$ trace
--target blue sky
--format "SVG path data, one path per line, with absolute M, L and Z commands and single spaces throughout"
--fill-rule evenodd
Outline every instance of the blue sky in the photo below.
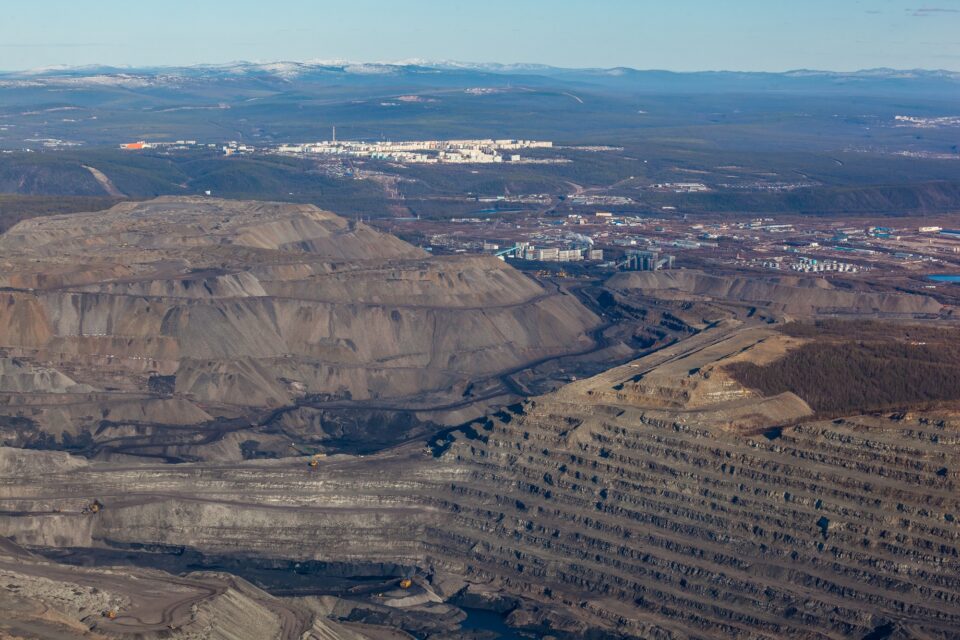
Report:
M 341 59 L 356 61 L 391 61 L 414 58 L 489 62 L 533 62 L 572 67 L 619 66 L 681 70 L 782 70 L 800 68 L 847 70 L 876 67 L 960 69 L 960 0 L 931 0 L 927 3 L 892 0 L 418 0 L 166 0 L 162 2 L 135 0 L 15 0 L 4 3 L 0 15 L 0 69 L 13 70 L 60 64 L 176 65 L 206 62 Z

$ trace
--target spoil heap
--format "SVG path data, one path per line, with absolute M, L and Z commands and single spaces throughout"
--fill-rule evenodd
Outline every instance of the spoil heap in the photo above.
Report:
M 873 292 L 850 290 L 837 287 L 824 278 L 789 276 L 754 277 L 713 275 L 694 270 L 620 273 L 609 279 L 606 286 L 621 293 L 640 292 L 651 297 L 664 299 L 713 301 L 752 306 L 776 313 L 794 316 L 809 316 L 825 314 L 855 315 L 861 317 L 872 316 L 936 316 L 946 309 L 930 296 L 892 292 Z
M 248 640 L 254 638 L 274 638 L 278 640 L 379 640 L 385 636 L 368 636 L 359 631 L 318 617 L 308 607 L 274 597 L 245 581 L 226 574 L 204 573 L 176 576 L 155 570 L 130 568 L 124 570 L 71 567 L 48 561 L 0 538 L 0 573 L 4 586 L 0 591 L 0 638 L 87 638 L 98 640 L 120 637 L 153 637 L 206 638 L 212 640 Z
M 395 237 L 309 206 L 190 198 L 163 198 L 145 203 L 123 203 L 105 212 L 33 219 L 20 223 L 0 238 L 0 417 L 7 441 L 24 445 L 39 431 L 114 440 L 149 432 L 153 425 L 195 425 L 213 420 L 262 415 L 262 411 L 303 403 L 400 408 L 461 407 L 509 395 L 497 376 L 561 355 L 592 349 L 588 334 L 600 321 L 572 296 L 547 291 L 501 261 L 486 257 L 434 258 Z

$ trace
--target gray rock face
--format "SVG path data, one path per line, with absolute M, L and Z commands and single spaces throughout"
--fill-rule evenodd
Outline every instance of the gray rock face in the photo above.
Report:
M 589 331 L 600 321 L 573 297 L 550 292 L 500 261 L 485 257 L 435 258 L 398 239 L 309 206 L 186 198 L 164 198 L 145 203 L 125 203 L 104 212 L 23 221 L 0 238 L 0 351 L 27 364 L 28 370 L 0 365 L 0 414 L 27 418 L 52 435 L 98 433 L 106 419 L 114 430 L 150 423 L 153 414 L 161 424 L 193 425 L 218 417 L 234 418 L 315 398 L 352 404 L 436 406 L 461 401 L 467 386 L 544 359 L 590 348 Z M 143 421 L 119 417 L 118 408 L 138 404 Z
M 225 640 L 250 640 L 255 639 L 298 640 L 304 638 L 320 640 L 374 640 L 385 636 L 370 636 L 328 620 L 314 611 L 318 607 L 277 598 L 234 576 L 210 572 L 176 576 L 150 569 L 79 568 L 46 561 L 14 545 L 0 541 L 0 572 L 4 585 L 0 590 L 0 638 L 90 638 L 94 640 L 123 637 Z
M 745 303 L 772 311 L 798 316 L 809 316 L 821 314 L 876 315 L 904 316 L 923 315 L 935 316 L 945 309 L 936 299 L 929 296 L 886 292 L 878 293 L 845 290 L 835 287 L 825 279 L 784 276 L 752 277 L 715 275 L 691 270 L 674 271 L 619 273 L 607 282 L 611 289 L 627 293 L 638 289 L 652 296 L 686 300 L 695 299 Z
M 684 362 L 702 352 L 740 353 L 743 334 L 711 340 L 708 333 L 698 347 L 648 357 L 437 438 L 429 447 L 410 445 L 372 456 L 329 456 L 312 469 L 304 458 L 224 464 L 77 463 L 64 454 L 0 450 L 0 534 L 29 547 L 112 549 L 138 544 L 157 549 L 186 548 L 210 554 L 419 568 L 420 576 L 435 576 L 438 591 L 476 601 L 511 594 L 525 603 L 510 620 L 530 628 L 582 634 L 593 627 L 621 637 L 666 638 L 861 638 L 888 627 L 903 637 L 952 638 L 960 626 L 960 499 L 956 483 L 960 460 L 960 421 L 949 412 L 805 422 L 764 435 L 721 416 L 749 409 L 749 399 L 722 397 L 693 411 L 650 402 L 642 388 L 621 394 L 614 391 L 642 371 L 666 383 L 667 371 L 689 372 Z M 94 498 L 105 506 L 98 514 L 81 513 Z

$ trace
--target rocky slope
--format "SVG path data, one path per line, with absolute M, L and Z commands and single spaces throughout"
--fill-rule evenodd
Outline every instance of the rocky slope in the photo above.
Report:
M 764 362 L 788 347 L 767 329 L 726 323 L 649 356 L 438 437 L 426 449 L 416 443 L 372 456 L 330 456 L 311 468 L 304 458 L 223 465 L 83 461 L 62 453 L 0 450 L 0 534 L 28 547 L 114 554 L 139 551 L 236 559 L 239 572 L 259 564 L 291 573 L 336 569 L 355 575 L 416 575 L 442 597 L 512 610 L 508 621 L 543 634 L 581 636 L 602 631 L 610 637 L 719 638 L 955 637 L 960 622 L 960 503 L 956 487 L 960 460 L 960 419 L 948 412 L 886 416 L 856 416 L 830 421 L 807 420 L 809 408 L 795 396 L 764 398 L 721 376 L 723 363 L 743 358 Z M 82 513 L 96 499 L 104 505 L 98 514 Z M 393 607 L 382 599 L 373 594 L 369 607 Z
M 150 569 L 112 568 L 97 569 L 74 567 L 48 561 L 4 540 L 0 540 L 0 577 L 5 585 L 0 590 L 0 638 L 89 638 L 93 640 L 122 637 L 173 637 L 192 640 L 248 640 L 253 638 L 284 640 L 376 640 L 393 637 L 387 629 L 370 636 L 357 629 L 330 621 L 316 612 L 322 603 L 305 602 L 299 603 L 274 597 L 243 580 L 226 574 L 200 573 L 178 576 Z
M 673 271 L 620 273 L 612 277 L 606 284 L 615 291 L 624 292 L 638 291 L 656 298 L 691 300 L 713 300 L 726 303 L 741 303 L 792 316 L 809 316 L 821 314 L 877 315 L 906 316 L 922 315 L 935 316 L 945 310 L 942 305 L 929 296 L 894 293 L 873 293 L 839 289 L 823 278 L 784 276 L 754 277 L 714 275 L 692 270 Z
M 500 261 L 484 257 L 434 258 L 398 239 L 309 206 L 186 198 L 164 198 L 145 203 L 125 203 L 103 212 L 22 221 L 0 238 L 0 396 L 0 414 L 30 422 L 38 430 L 75 437 L 111 430 L 114 438 L 156 423 L 187 425 L 219 418 L 235 418 L 308 401 L 392 407 L 470 404 L 469 387 L 483 388 L 487 397 L 508 395 L 496 377 L 546 359 L 592 348 L 588 334 L 600 321 L 572 296 L 548 291 Z M 6 440 L 20 443 L 31 436 L 7 427 Z

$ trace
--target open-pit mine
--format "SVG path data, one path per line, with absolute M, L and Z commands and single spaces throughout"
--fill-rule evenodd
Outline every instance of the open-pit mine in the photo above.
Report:
M 369 640 L 519 637 L 560 639 L 685 638 L 943 639 L 960 637 L 960 376 L 954 357 L 955 309 L 933 298 L 908 293 L 835 291 L 813 280 L 742 281 L 694 272 L 623 275 L 577 290 L 534 280 L 492 257 L 434 257 L 392 236 L 308 206 L 171 198 L 119 205 L 105 212 L 25 220 L 0 237 L 0 625 L 0 638 L 303 638 Z M 851 374 L 846 396 L 797 382 L 799 365 L 816 381 L 838 352 L 857 364 L 896 354 L 897 380 Z

